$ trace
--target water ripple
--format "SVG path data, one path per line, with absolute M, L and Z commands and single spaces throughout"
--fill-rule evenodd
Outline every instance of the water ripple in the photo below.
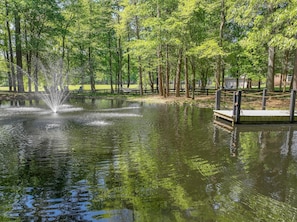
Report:
M 198 156 L 194 156 L 187 162 L 190 168 L 194 170 L 198 170 L 204 177 L 207 177 L 212 176 L 220 172 L 221 170 L 221 166 L 217 164 L 211 163 L 208 161 Z
M 94 121 L 86 123 L 87 126 L 104 126 L 112 124 L 110 122 L 102 121 Z

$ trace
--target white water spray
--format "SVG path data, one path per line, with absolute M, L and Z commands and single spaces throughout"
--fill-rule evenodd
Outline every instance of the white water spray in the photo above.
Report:
M 31 81 L 34 85 L 36 89 L 43 85 L 43 90 L 36 92 L 37 94 L 54 113 L 58 112 L 59 109 L 65 101 L 69 95 L 69 91 L 68 87 L 66 83 L 68 73 L 63 73 L 63 63 L 61 59 L 55 62 L 50 62 L 45 65 L 40 61 L 35 59 L 32 66 L 36 69 L 31 73 L 37 72 L 41 74 L 39 77 L 42 78 L 38 81 L 23 70 L 22 71 Z M 44 84 L 40 84 L 41 81 Z
M 66 84 L 67 74 L 63 74 L 63 65 L 62 60 L 57 61 L 57 62 L 50 64 L 46 67 L 41 63 L 39 61 L 38 66 L 43 75 L 45 79 L 44 91 L 40 92 L 39 94 L 41 98 L 46 104 L 54 113 L 58 112 L 59 107 L 62 105 L 67 98 L 69 94 L 69 92 L 68 88 Z

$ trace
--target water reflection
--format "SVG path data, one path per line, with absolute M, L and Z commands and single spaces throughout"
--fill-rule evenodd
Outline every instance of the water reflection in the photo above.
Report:
M 254 217 L 261 218 L 261 220 L 268 220 L 269 218 L 274 221 L 295 221 L 296 213 L 296 187 L 293 185 L 296 181 L 296 173 L 290 174 L 290 167 L 296 168 L 296 156 L 295 152 L 296 148 L 297 129 L 295 125 L 261 125 L 259 126 L 241 126 L 235 127 L 233 131 L 229 132 L 230 136 L 230 152 L 236 163 L 240 172 L 242 172 L 240 184 L 241 202 L 254 211 Z M 215 129 L 214 134 L 222 133 L 222 130 Z M 213 137 L 217 138 L 220 136 L 216 135 Z M 293 203 L 290 198 L 294 199 Z M 247 187 L 244 189 L 241 187 Z
M 297 195 L 295 185 L 297 181 L 297 150 L 296 145 L 297 133 L 295 125 L 275 126 L 240 127 L 231 132 L 213 126 L 212 110 L 186 106 L 142 104 L 108 100 L 88 100 L 80 101 L 74 100 L 69 110 L 56 115 L 43 115 L 44 110 L 35 109 L 31 115 L 27 112 L 3 116 L 0 120 L 0 202 L 1 220 L 18 219 L 22 221 L 258 221 L 294 221 L 297 204 Z M 82 110 L 72 111 L 79 106 Z

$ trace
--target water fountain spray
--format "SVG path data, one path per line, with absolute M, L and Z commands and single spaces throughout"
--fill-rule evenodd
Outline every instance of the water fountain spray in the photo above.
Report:
M 54 65 L 49 65 L 51 66 L 45 67 L 41 62 L 39 65 L 40 70 L 44 77 L 45 83 L 44 87 L 44 91 L 39 92 L 39 96 L 54 113 L 56 113 L 61 105 L 62 105 L 67 98 L 69 94 L 69 90 L 66 84 L 65 83 L 67 78 L 67 74 L 63 75 L 62 62 L 61 60 L 56 62 L 55 61 Z
M 34 59 L 33 66 L 35 69 L 32 73 L 36 72 L 40 73 L 42 78 L 43 78 L 44 82 L 43 86 L 44 90 L 39 91 L 35 92 L 45 103 L 54 113 L 58 112 L 59 108 L 65 101 L 69 95 L 69 90 L 66 82 L 68 74 L 63 72 L 63 61 L 59 60 L 55 62 L 48 63 L 46 66 L 40 60 Z M 38 89 L 40 84 L 39 84 L 38 80 L 34 78 L 23 70 L 22 71 L 31 81 L 35 85 L 35 89 Z

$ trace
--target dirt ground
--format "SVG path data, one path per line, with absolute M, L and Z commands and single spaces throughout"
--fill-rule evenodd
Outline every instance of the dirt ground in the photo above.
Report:
M 194 98 L 187 98 L 183 96 L 179 97 L 176 97 L 173 95 L 165 98 L 165 97 L 157 95 L 152 95 L 148 96 L 131 98 L 128 100 L 140 101 L 148 103 L 176 104 L 182 105 L 187 104 L 196 106 L 200 108 L 215 108 L 215 95 L 199 95 Z M 265 108 L 268 110 L 273 109 L 288 110 L 290 106 L 290 97 L 266 97 L 266 104 Z M 242 109 L 262 109 L 262 104 L 263 102 L 261 97 L 254 98 L 242 97 L 242 101 L 241 106 Z M 231 96 L 221 98 L 221 109 L 233 109 L 233 97 Z

